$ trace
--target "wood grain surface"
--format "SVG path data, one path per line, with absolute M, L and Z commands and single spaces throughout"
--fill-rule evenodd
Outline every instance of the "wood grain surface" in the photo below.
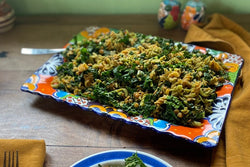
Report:
M 143 151 L 157 156 L 174 166 L 193 166 L 191 167 L 209 166 L 213 150 L 203 148 L 172 137 L 167 135 L 160 134 L 152 130 L 146 130 L 134 125 L 129 125 L 121 121 L 113 120 L 107 117 L 101 116 L 89 111 L 84 111 L 76 107 L 73 107 L 63 103 L 59 103 L 54 100 L 23 92 L 19 89 L 26 80 L 33 73 L 51 57 L 51 55 L 21 55 L 20 51 L 22 47 L 41 48 L 58 48 L 62 47 L 76 34 L 87 27 L 92 26 L 102 26 L 121 29 L 127 29 L 131 31 L 154 35 L 173 39 L 177 41 L 183 41 L 186 33 L 179 27 L 170 31 L 163 30 L 158 24 L 156 15 L 122 15 L 64 16 L 22 16 L 17 17 L 15 27 L 10 31 L 0 35 L 0 52 L 7 52 L 6 56 L 0 57 L 0 138 L 16 138 L 39 139 L 45 139 L 46 145 L 46 156 L 45 167 L 56 167 L 69 166 L 75 162 L 85 157 L 97 152 L 115 149 L 129 149 Z M 249 15 L 229 15 L 227 16 L 242 25 L 245 29 L 250 30 Z

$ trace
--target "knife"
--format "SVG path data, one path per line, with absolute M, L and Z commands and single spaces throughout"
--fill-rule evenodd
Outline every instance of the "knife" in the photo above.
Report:
M 21 54 L 27 54 L 31 55 L 38 54 L 52 54 L 62 52 L 66 50 L 66 48 L 61 48 L 47 49 L 31 48 L 22 48 L 21 50 Z

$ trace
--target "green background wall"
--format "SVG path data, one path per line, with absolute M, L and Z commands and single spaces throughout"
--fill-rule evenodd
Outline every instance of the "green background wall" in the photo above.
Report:
M 6 0 L 6 2 L 12 6 L 15 10 L 17 15 L 25 15 L 48 14 L 129 14 L 153 14 L 158 12 L 159 5 L 162 0 Z M 207 6 L 207 13 L 213 13 L 215 12 L 220 13 L 250 13 L 250 0 L 202 0 Z M 183 7 L 187 0 L 180 0 Z

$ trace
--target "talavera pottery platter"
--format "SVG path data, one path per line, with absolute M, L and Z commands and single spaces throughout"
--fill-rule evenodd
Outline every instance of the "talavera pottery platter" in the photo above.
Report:
M 215 147 L 218 143 L 220 134 L 229 108 L 234 88 L 243 64 L 243 59 L 237 55 L 193 45 L 181 43 L 184 45 L 191 51 L 197 49 L 203 52 L 207 52 L 218 58 L 222 59 L 225 64 L 230 67 L 229 70 L 230 81 L 225 82 L 221 89 L 217 91 L 217 98 L 213 106 L 213 113 L 203 120 L 203 126 L 198 128 L 188 127 L 172 124 L 164 120 L 153 118 L 147 118 L 145 119 L 141 116 L 132 117 L 127 115 L 123 112 L 119 112 L 119 109 L 97 103 L 64 91 L 53 89 L 50 84 L 53 79 L 53 77 L 57 75 L 56 67 L 64 62 L 62 54 L 59 53 L 54 55 L 32 75 L 31 75 L 21 87 L 22 91 L 28 92 L 39 95 L 52 98 L 60 102 L 65 102 L 71 105 L 78 106 L 84 110 L 90 110 L 98 114 L 111 117 L 112 119 L 125 121 L 126 123 L 139 125 L 143 128 L 149 128 L 161 133 L 169 134 L 175 137 L 184 139 L 192 143 L 198 144 L 207 148 Z M 101 28 L 95 27 L 90 27 L 75 36 L 65 47 L 71 44 L 76 40 L 97 36 L 101 33 L 106 33 L 110 31 L 117 31 L 113 29 L 103 27 Z

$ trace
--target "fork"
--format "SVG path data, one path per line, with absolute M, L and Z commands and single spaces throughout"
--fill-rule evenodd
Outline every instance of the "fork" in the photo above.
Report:
M 66 50 L 66 48 L 61 48 L 47 49 L 31 48 L 22 48 L 21 50 L 21 54 L 29 54 L 33 55 L 40 54 L 52 54 L 62 52 Z
M 18 157 L 18 151 L 15 152 L 14 150 L 12 153 L 12 154 L 11 156 L 11 151 L 8 152 L 8 156 L 6 150 L 4 153 L 4 158 L 3 167 L 17 167 L 19 166 Z

